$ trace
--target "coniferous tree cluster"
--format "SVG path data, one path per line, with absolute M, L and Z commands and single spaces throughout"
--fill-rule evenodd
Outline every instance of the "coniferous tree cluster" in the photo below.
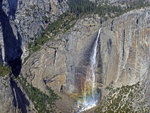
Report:
M 70 8 L 70 12 L 73 13 L 77 14 L 78 15 L 87 14 L 93 12 L 94 12 L 96 4 L 93 4 L 95 3 L 88 1 L 90 0 L 69 0 L 68 3 Z
M 108 3 L 104 2 L 99 3 L 95 2 L 95 3 L 88 0 L 68 0 L 69 8 L 70 8 L 70 12 L 76 14 L 78 16 L 83 16 L 83 15 L 92 13 L 99 14 L 99 16 L 106 18 L 108 17 L 112 18 L 113 17 L 118 16 L 130 10 L 137 9 L 144 7 L 150 6 L 150 4 L 146 2 L 141 1 L 139 0 L 140 1 L 126 3 L 126 7 L 122 7 L 118 5 L 119 6 L 111 5 Z

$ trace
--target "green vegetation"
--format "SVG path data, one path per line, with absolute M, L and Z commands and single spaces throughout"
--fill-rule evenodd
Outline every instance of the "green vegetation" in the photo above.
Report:
M 29 43 L 28 49 L 29 47 L 30 54 L 29 56 L 33 53 L 37 51 L 49 40 L 55 40 L 55 36 L 59 33 L 64 33 L 68 30 L 73 27 L 76 22 L 76 20 L 80 18 L 85 15 L 92 14 L 98 14 L 101 18 L 101 22 L 105 21 L 109 18 L 113 18 L 122 14 L 126 12 L 134 9 L 138 9 L 144 7 L 150 6 L 150 4 L 145 2 L 140 1 L 131 3 L 127 3 L 127 7 L 122 8 L 121 6 L 114 6 L 110 5 L 107 3 L 101 3 L 97 5 L 97 3 L 90 2 L 89 0 L 70 0 L 68 1 L 69 7 L 69 11 L 59 16 L 57 20 L 55 22 L 51 23 L 49 23 L 50 19 L 50 17 L 43 17 L 43 19 L 48 25 L 44 31 L 43 32 L 41 36 L 42 37 L 37 38 L 34 42 Z M 34 9 L 36 6 L 34 5 L 30 8 Z M 29 15 L 28 12 L 27 15 Z M 26 60 L 28 58 L 27 56 Z
M 42 35 L 32 42 L 31 41 L 28 45 L 29 51 L 29 56 L 25 58 L 24 63 L 25 63 L 28 58 L 29 58 L 31 54 L 41 49 L 41 47 L 49 40 L 53 40 L 51 41 L 55 40 L 56 35 L 59 33 L 64 33 L 68 30 L 73 27 L 76 22 L 77 18 L 76 15 L 71 14 L 70 12 L 67 12 L 59 16 L 57 20 L 55 22 L 48 24 L 48 25 L 44 31 L 43 31 Z M 49 20 L 49 18 L 44 18 L 43 16 L 44 21 L 47 23 Z
M 150 6 L 150 3 L 139 0 L 138 1 L 132 2 L 127 4 L 127 9 L 130 10 L 134 9 L 138 9 Z
M 32 53 L 37 51 L 49 40 L 54 40 L 54 37 L 59 33 L 64 33 L 68 30 L 73 27 L 77 19 L 77 17 L 69 12 L 67 12 L 59 16 L 59 18 L 57 19 L 58 20 L 48 25 L 44 31 L 41 37 L 37 38 L 34 42 L 29 43 L 29 47 L 28 47 L 30 51 L 30 54 L 32 54 Z M 45 18 L 45 21 L 48 21 L 48 18 Z
M 47 29 L 45 30 L 44 34 L 52 33 L 52 36 L 55 36 L 58 32 L 62 31 L 63 33 L 70 29 L 75 23 L 77 18 L 76 16 L 71 13 L 67 12 L 59 16 L 59 18 L 57 19 L 58 20 L 53 23 L 48 25 Z
M 69 12 L 67 12 L 59 16 L 57 20 L 55 22 L 48 24 L 48 25 L 44 31 L 43 30 L 42 36 L 38 38 L 32 42 L 28 44 L 29 52 L 29 56 L 25 58 L 24 62 L 26 62 L 26 61 L 30 56 L 33 53 L 41 49 L 41 47 L 49 40 L 53 40 L 51 41 L 55 40 L 56 35 L 59 33 L 64 33 L 69 30 L 69 29 L 73 27 L 77 20 L 77 16 Z M 44 18 L 43 16 L 44 21 L 48 22 L 49 20 L 49 18 Z
M 147 113 L 150 109 L 148 108 L 150 107 L 145 104 L 143 104 L 147 101 L 143 100 L 142 95 L 142 89 L 144 89 L 140 87 L 140 83 L 138 81 L 138 83 L 131 86 L 122 86 L 121 88 L 117 88 L 115 89 L 112 87 L 107 87 L 106 90 L 108 90 L 109 93 L 103 98 L 99 104 L 99 105 L 95 112 L 98 113 Z M 136 103 L 136 105 L 135 107 L 133 103 Z
M 121 15 L 124 11 L 123 8 L 122 8 L 119 6 L 114 6 L 106 4 L 102 5 L 98 5 L 97 8 L 96 8 L 94 13 L 98 14 L 101 18 L 102 16 L 102 20 L 107 20 L 107 18 L 113 18 L 113 17 Z
M 38 38 L 33 42 L 29 43 L 28 46 L 30 50 L 30 54 L 31 53 L 38 51 L 42 46 L 42 44 L 43 46 L 45 42 L 49 40 L 49 38 L 48 37 L 44 35 L 44 36 Z
M 10 73 L 11 71 L 10 67 L 6 65 L 4 67 L 0 62 L 0 76 L 4 76 Z
M 55 102 L 55 101 L 59 99 L 58 95 L 56 95 L 52 89 L 48 87 L 47 88 L 49 92 L 49 95 L 51 96 L 49 96 L 42 92 L 37 88 L 34 87 L 26 81 L 26 79 L 22 77 L 20 77 L 19 80 L 26 92 L 28 96 L 33 103 L 35 107 L 35 108 L 38 112 L 39 113 L 55 113 L 55 107 L 56 109 Z
M 107 20 L 107 18 L 113 18 L 122 14 L 126 12 L 134 9 L 138 9 L 144 7 L 150 6 L 150 4 L 146 2 L 144 2 L 140 0 L 139 1 L 126 3 L 127 7 L 116 6 L 110 5 L 109 4 L 105 2 L 106 3 L 95 3 L 91 2 L 88 0 L 69 0 L 68 5 L 69 3 L 70 11 L 70 12 L 75 14 L 80 17 L 84 15 L 90 14 L 92 13 L 99 14 L 99 15 L 102 19 L 103 20 Z
M 85 14 L 88 14 L 94 12 L 96 7 L 96 3 L 95 5 L 94 3 L 89 1 L 90 0 L 69 0 L 68 5 L 69 3 L 70 11 L 70 12 L 76 14 L 78 16 Z
M 32 5 L 30 6 L 32 10 L 36 8 L 38 6 L 34 5 Z
M 29 13 L 25 13 L 26 16 L 31 16 L 31 14 Z

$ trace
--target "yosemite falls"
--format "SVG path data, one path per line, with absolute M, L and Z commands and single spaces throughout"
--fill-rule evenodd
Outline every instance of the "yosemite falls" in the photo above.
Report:
M 84 86 L 84 89 L 83 102 L 81 106 L 81 110 L 80 108 L 79 112 L 84 111 L 85 111 L 94 107 L 95 107 L 98 101 L 99 95 L 96 88 L 96 84 L 95 69 L 96 62 L 97 50 L 98 42 L 100 35 L 101 31 L 101 27 L 98 32 L 97 37 L 94 43 L 94 47 L 92 52 L 93 52 L 90 59 L 90 67 L 91 69 L 87 71 L 90 71 L 90 74 L 87 75 L 86 78 Z M 90 91 L 91 89 L 90 93 L 87 94 L 88 90 L 90 86 L 89 87 L 90 83 L 92 85 Z

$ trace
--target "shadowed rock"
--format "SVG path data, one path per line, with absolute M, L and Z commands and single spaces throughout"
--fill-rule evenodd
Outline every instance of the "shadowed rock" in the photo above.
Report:
M 0 2 L 0 22 L 2 26 L 3 38 L 4 43 L 5 57 L 5 62 L 7 62 L 7 64 L 11 67 L 13 75 L 17 77 L 20 73 L 21 67 L 21 62 L 22 64 L 21 58 L 22 52 L 21 47 L 22 43 L 22 39 L 18 31 L 18 34 L 17 32 L 18 38 L 18 40 L 15 36 L 13 32 L 13 30 L 10 24 L 9 19 L 9 18 L 5 13 L 2 8 L 2 0 Z
M 25 95 L 17 85 L 17 83 L 11 79 L 10 82 L 11 87 L 13 96 L 14 96 L 13 102 L 15 107 L 16 107 L 21 110 L 21 113 L 27 113 L 27 111 L 26 107 L 29 106 L 29 102 L 26 98 Z
M 15 15 L 17 8 L 18 0 L 8 0 L 9 8 L 9 16 L 12 16 L 12 19 L 15 19 Z
M 0 46 L 0 62 L 2 62 L 2 50 Z
M 94 50 L 95 44 L 95 42 L 97 38 L 97 33 L 93 35 L 93 39 L 92 39 L 90 44 L 89 47 L 86 48 L 83 54 L 83 58 L 79 60 L 81 61 L 79 62 L 78 66 L 80 67 L 76 67 L 75 70 L 75 80 L 76 86 L 80 93 L 81 92 L 84 90 L 84 86 L 86 79 L 86 75 L 87 77 L 90 71 L 91 71 L 90 67 L 91 63 L 91 58 Z

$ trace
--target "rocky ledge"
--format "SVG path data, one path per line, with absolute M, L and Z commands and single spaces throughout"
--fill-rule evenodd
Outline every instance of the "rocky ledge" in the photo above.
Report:
M 97 55 L 97 66 L 96 77 L 98 86 L 101 91 L 101 98 L 103 99 L 108 93 L 105 88 L 111 84 L 114 89 L 119 88 L 126 86 L 131 86 L 140 82 L 140 87 L 144 88 L 141 92 L 145 92 L 141 99 L 143 100 L 147 100 L 143 106 L 149 105 L 149 85 L 150 81 L 149 76 L 149 55 L 150 55 L 149 51 L 150 47 L 149 40 L 149 16 L 150 8 L 144 8 L 146 9 L 134 10 L 129 12 L 116 18 L 107 21 L 100 25 L 99 21 L 93 17 L 82 19 L 77 22 L 73 28 L 64 34 L 58 35 L 55 40 L 49 42 L 44 45 L 43 49 L 35 53 L 30 57 L 22 68 L 22 72 L 23 76 L 27 78 L 28 82 L 32 83 L 34 87 L 38 88 L 44 92 L 46 92 L 46 86 L 50 87 L 61 96 L 61 92 L 66 95 L 68 95 L 74 100 L 83 87 L 82 80 L 84 80 L 84 76 L 86 74 L 88 67 L 90 52 L 94 41 L 97 35 L 97 32 L 101 26 L 101 33 L 100 37 L 98 50 Z M 72 102 L 71 106 L 75 105 Z M 134 105 L 137 105 L 135 101 Z M 124 104 L 122 102 L 122 107 Z M 62 111 L 64 109 L 60 108 Z M 140 107 L 140 104 L 137 106 Z

